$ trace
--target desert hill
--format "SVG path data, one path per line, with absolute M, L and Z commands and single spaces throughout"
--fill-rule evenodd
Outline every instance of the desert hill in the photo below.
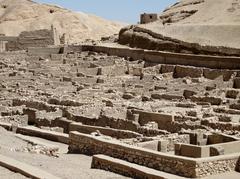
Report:
M 50 29 L 52 23 L 56 27 L 60 34 L 66 33 L 69 35 L 69 39 L 72 43 L 81 41 L 87 39 L 99 39 L 103 36 L 108 36 L 117 33 L 124 24 L 109 21 L 96 16 L 83 13 L 73 12 L 69 10 L 59 7 L 53 5 L 41 4 L 34 2 L 30 0 L 0 0 L 0 34 L 4 34 L 10 36 L 15 36 L 19 35 L 23 31 L 29 31 L 43 29 Z
M 143 24 L 122 29 L 120 38 L 123 44 L 129 43 L 133 46 L 137 46 L 137 44 L 144 44 L 144 38 L 148 45 L 142 46 L 142 48 L 157 48 L 156 40 L 161 40 L 172 48 L 172 51 L 178 51 L 179 46 L 184 46 L 188 48 L 195 48 L 195 51 L 203 50 L 204 51 L 218 51 L 222 46 L 225 54 L 226 48 L 240 49 L 240 0 L 182 0 L 167 9 L 159 15 L 160 20 L 149 24 Z M 139 36 L 141 42 L 134 40 L 131 35 L 131 31 L 135 31 L 134 37 Z M 177 43 L 177 47 L 171 43 Z M 159 43 L 161 47 L 163 42 Z M 129 36 L 131 40 L 127 40 Z M 212 49 L 208 48 L 212 46 Z M 217 47 L 214 50 L 213 47 Z

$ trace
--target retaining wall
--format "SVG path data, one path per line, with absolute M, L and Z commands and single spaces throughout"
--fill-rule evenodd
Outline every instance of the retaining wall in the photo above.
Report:
M 216 69 L 240 69 L 240 58 L 238 57 L 217 56 L 199 55 L 185 54 L 166 52 L 158 51 L 154 51 L 138 49 L 123 48 L 117 47 L 98 46 L 88 45 L 83 45 L 82 48 L 83 51 L 90 51 L 101 52 L 106 53 L 110 55 L 114 55 L 122 57 L 129 57 L 135 60 L 139 60 L 141 59 L 151 63 L 172 64 L 185 65 L 187 66 L 204 67 Z

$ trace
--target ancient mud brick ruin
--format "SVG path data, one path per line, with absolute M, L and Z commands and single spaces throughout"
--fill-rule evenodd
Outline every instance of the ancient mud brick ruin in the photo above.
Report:
M 21 33 L 18 37 L 13 37 L 2 35 L 0 35 L 0 52 L 8 51 L 25 50 L 29 47 L 46 47 L 52 45 L 60 45 L 60 37 L 55 27 L 53 26 L 52 25 L 50 30 L 46 29 L 39 30 L 27 32 L 26 31 Z
M 240 128 L 239 117 L 240 111 L 239 94 L 240 82 L 239 57 L 224 57 L 189 55 L 115 47 L 90 45 L 41 47 L 41 44 L 54 44 L 54 39 L 52 35 L 51 42 L 43 40 L 39 47 L 33 47 L 34 40 L 26 51 L 5 51 L 0 54 L 1 61 L 0 65 L 1 75 L 0 126 L 21 134 L 40 137 L 59 142 L 69 144 L 69 153 L 78 153 L 93 156 L 92 168 L 103 169 L 131 177 L 150 178 L 159 178 L 166 175 L 168 178 L 181 176 L 191 178 L 202 177 L 232 171 L 239 171 Z M 31 34 L 49 32 L 44 30 L 22 34 Z M 23 47 L 29 46 L 27 37 Z M 20 35 L 19 40 L 14 42 L 23 42 Z M 35 39 L 39 42 L 39 36 Z

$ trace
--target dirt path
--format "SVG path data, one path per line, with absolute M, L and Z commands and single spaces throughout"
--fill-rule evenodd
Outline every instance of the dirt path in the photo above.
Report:
M 26 179 L 28 178 L 20 174 L 16 173 L 13 172 L 7 169 L 0 167 L 0 178 L 3 179 Z
M 79 155 L 67 154 L 67 150 L 68 146 L 60 143 L 57 143 L 38 138 L 36 139 L 44 143 L 54 145 L 59 147 L 59 158 L 50 157 L 45 155 L 39 154 L 33 154 L 26 152 L 16 152 L 15 149 L 19 149 L 28 145 L 28 144 L 20 139 L 15 137 L 12 133 L 1 130 L 0 133 L 0 152 L 1 154 L 15 159 L 30 165 L 37 167 L 54 175 L 60 177 L 64 179 L 81 179 L 79 178 L 90 179 L 94 178 L 102 179 L 113 178 L 115 179 L 126 178 L 116 174 L 100 170 L 91 169 L 91 163 L 92 157 L 87 156 L 83 155 Z M 5 172 L 4 175 L 11 177 L 11 171 L 9 174 Z M 4 178 L 0 175 L 0 178 Z M 0 169 L 0 173 L 1 173 L 1 167 Z

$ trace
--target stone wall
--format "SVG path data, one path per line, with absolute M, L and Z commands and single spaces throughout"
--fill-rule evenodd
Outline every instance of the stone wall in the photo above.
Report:
M 71 123 L 69 126 L 69 131 L 76 131 L 87 134 L 91 134 L 93 132 L 99 131 L 101 134 L 109 136 L 120 139 L 130 138 L 134 138 L 142 136 L 138 133 L 130 131 L 124 130 L 115 129 L 111 128 L 103 127 L 94 126 L 84 125 L 80 123 Z
M 76 132 L 70 132 L 69 137 L 69 153 L 78 153 L 90 155 L 101 154 L 107 155 L 112 157 L 121 159 L 130 162 L 138 164 L 159 170 L 175 174 L 177 173 L 183 176 L 190 177 L 196 177 L 195 168 L 196 162 L 190 159 L 183 157 L 175 157 L 170 155 L 157 152 L 124 144 L 113 142 L 87 135 Z
M 178 177 L 178 176 L 159 171 L 138 165 L 134 164 L 121 160 L 107 156 L 103 155 L 94 155 L 92 161 L 91 168 L 98 169 L 100 169 L 113 172 L 124 176 L 132 178 L 145 179 L 165 179 L 167 178 L 182 179 L 182 177 Z
M 28 48 L 29 47 L 46 47 L 52 45 L 60 45 L 60 39 L 56 29 L 52 26 L 50 30 L 46 29 L 39 30 L 33 31 L 25 31 L 21 33 L 18 37 L 15 37 L 15 39 L 9 39 L 7 44 L 6 45 L 7 50 L 9 51 L 24 50 Z
M 49 140 L 58 142 L 66 144 L 70 143 L 69 142 L 69 135 L 67 134 L 51 131 L 44 130 L 31 126 L 27 126 L 23 127 L 17 127 L 16 132 L 21 134 L 31 136 L 43 138 Z
M 168 64 L 175 64 L 182 65 L 199 67 L 203 67 L 217 69 L 240 69 L 240 58 L 238 57 L 217 56 L 203 55 L 184 54 L 167 52 L 157 51 L 153 51 L 138 49 L 125 48 L 115 47 L 99 46 L 87 45 L 83 45 L 82 48 L 83 51 L 90 51 L 101 52 L 106 53 L 110 55 L 114 55 L 122 57 L 128 57 L 134 60 L 139 60 L 141 59 L 147 62 L 155 63 Z
M 225 155 L 230 154 L 237 153 L 239 152 L 240 144 L 239 140 L 234 142 L 230 142 L 218 144 L 209 145 L 201 146 L 194 145 L 188 144 L 175 144 L 175 154 L 177 155 L 189 157 L 198 158 L 211 157 L 209 156 Z
M 237 168 L 240 164 L 239 159 L 240 154 L 238 153 L 239 154 L 235 154 L 223 156 L 214 157 L 206 158 L 201 159 L 197 161 L 196 170 L 196 175 L 199 176 L 206 176 L 213 175 L 226 172 L 234 171 L 238 171 Z
M 145 149 L 129 145 L 107 140 L 89 135 L 83 134 L 76 132 L 70 132 L 69 139 L 69 153 L 78 153 L 90 155 L 101 154 L 128 161 L 129 162 L 145 166 L 151 168 L 169 173 L 176 174 L 181 176 L 193 178 L 198 177 L 206 176 L 210 174 L 221 173 L 228 171 L 233 171 L 237 165 L 240 154 L 228 155 L 202 159 L 196 159 L 179 156 L 175 156 Z

